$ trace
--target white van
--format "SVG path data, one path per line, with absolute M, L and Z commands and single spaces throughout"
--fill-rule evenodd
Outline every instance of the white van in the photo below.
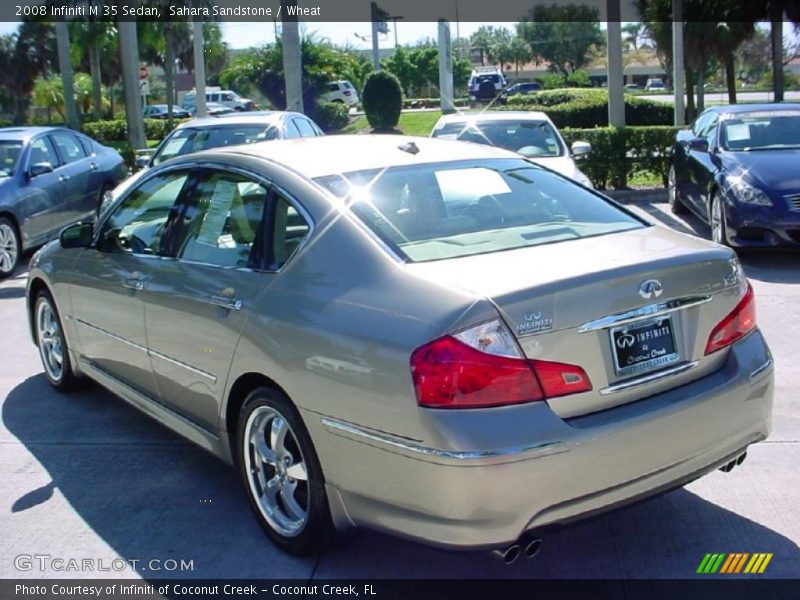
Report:
M 206 102 L 220 104 L 238 111 L 247 111 L 255 109 L 255 104 L 252 100 L 240 97 L 237 93 L 230 90 L 224 90 L 219 87 L 206 87 Z M 196 108 L 196 89 L 186 93 L 182 100 L 182 107 L 191 112 Z
M 326 91 L 321 96 L 321 100 L 328 102 L 338 102 L 346 104 L 348 106 L 353 106 L 359 102 L 357 91 L 350 81 L 343 80 L 326 83 Z

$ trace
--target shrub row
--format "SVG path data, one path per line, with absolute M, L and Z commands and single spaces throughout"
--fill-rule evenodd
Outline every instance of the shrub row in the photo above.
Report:
M 669 165 L 670 151 L 677 132 L 680 128 L 672 126 L 634 126 L 621 129 L 606 127 L 585 129 L 565 128 L 560 130 L 568 145 L 577 140 L 587 141 L 592 144 L 592 153 L 587 157 L 579 161 L 579 167 L 599 190 L 613 187 L 618 189 L 626 187 L 628 178 L 638 172 L 646 172 L 659 176 L 665 181 Z
M 127 140 L 127 124 L 125 120 L 121 119 L 115 120 L 104 120 L 85 123 L 81 126 L 84 133 L 102 143 L 117 142 Z M 151 139 L 162 140 L 171 130 L 167 120 L 153 119 L 144 119 L 145 135 L 146 139 Z M 183 121 L 173 120 L 173 127 Z
M 332 102 L 321 102 L 316 104 L 313 117 L 315 122 L 327 133 L 339 131 L 347 125 L 349 121 L 349 107 L 342 103 Z
M 561 89 L 536 92 L 528 95 L 511 97 L 506 106 L 497 108 L 508 110 L 536 110 L 545 112 L 559 128 L 569 127 L 584 128 L 608 126 L 608 90 L 584 89 Z M 625 101 L 626 124 L 636 126 L 668 125 L 673 122 L 673 109 L 671 105 L 650 101 L 626 94 Z

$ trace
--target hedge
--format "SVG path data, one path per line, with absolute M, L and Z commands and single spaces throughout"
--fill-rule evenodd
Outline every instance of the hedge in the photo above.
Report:
M 316 104 L 314 112 L 314 119 L 321 129 L 327 133 L 340 130 L 346 126 L 349 121 L 349 107 L 341 102 L 321 102 Z
M 584 89 L 561 89 L 536 92 L 528 95 L 511 97 L 506 105 L 497 108 L 501 110 L 533 110 L 545 112 L 558 128 L 572 127 L 579 128 L 601 127 L 608 125 L 608 90 Z M 657 103 L 626 94 L 625 99 L 626 124 L 636 126 L 670 125 L 673 121 L 673 108 L 670 104 Z
M 121 119 L 115 120 L 105 120 L 83 123 L 82 128 L 84 133 L 101 143 L 118 142 L 127 140 L 127 125 L 125 120 Z M 166 119 L 162 120 L 158 119 L 144 119 L 145 139 L 153 139 L 160 140 L 170 133 L 171 129 Z M 175 119 L 173 122 L 173 127 L 184 121 Z
M 578 162 L 579 167 L 598 189 L 605 189 L 609 187 L 624 188 L 629 177 L 638 172 L 647 172 L 660 176 L 665 182 L 669 165 L 670 151 L 679 127 L 669 126 L 645 126 L 620 129 L 608 127 L 586 129 L 564 128 L 559 130 L 569 146 L 576 140 L 586 141 L 592 144 L 592 154 Z

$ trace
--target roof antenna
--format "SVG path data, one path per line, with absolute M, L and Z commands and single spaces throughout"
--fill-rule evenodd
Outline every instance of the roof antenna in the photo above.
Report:
M 420 151 L 413 140 L 404 144 L 398 146 L 399 149 L 410 154 L 415 155 Z

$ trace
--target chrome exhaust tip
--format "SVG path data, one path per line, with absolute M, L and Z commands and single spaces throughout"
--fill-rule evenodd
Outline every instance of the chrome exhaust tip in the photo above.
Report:
M 542 539 L 535 537 L 531 537 L 526 539 L 525 543 L 523 545 L 523 549 L 524 555 L 528 558 L 534 558 L 538 554 L 541 549 L 542 545 Z
M 738 465 L 740 465 L 746 460 L 747 456 L 747 452 L 745 452 L 737 458 L 736 463 Z
M 515 543 L 505 548 L 492 551 L 492 554 L 499 558 L 505 565 L 510 565 L 517 561 L 520 555 L 521 551 L 520 545 Z

